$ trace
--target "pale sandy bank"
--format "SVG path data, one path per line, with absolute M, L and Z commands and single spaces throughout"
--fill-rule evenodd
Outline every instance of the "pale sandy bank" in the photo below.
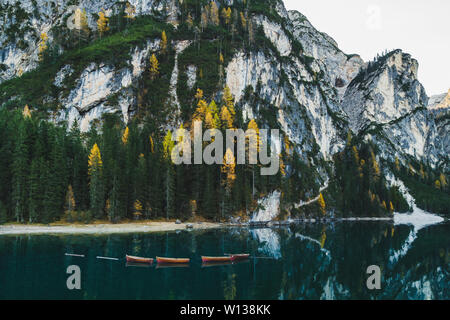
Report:
M 143 223 L 134 223 L 112 224 L 91 224 L 87 225 L 79 224 L 57 225 L 45 226 L 47 225 L 8 225 L 0 226 L 0 235 L 25 234 L 98 234 L 121 233 L 141 233 L 158 232 L 182 230 L 186 230 L 189 223 L 176 224 L 173 222 L 147 222 Z M 218 228 L 222 226 L 217 223 L 202 222 L 204 223 L 190 223 L 192 226 L 191 230 L 198 230 Z

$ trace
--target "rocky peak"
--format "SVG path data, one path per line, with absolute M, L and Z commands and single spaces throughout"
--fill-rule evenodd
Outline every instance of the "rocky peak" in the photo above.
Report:
M 371 123 L 386 124 L 405 116 L 418 108 L 424 108 L 427 104 L 428 98 L 423 87 L 417 79 L 418 64 L 416 60 L 411 58 L 409 54 L 404 53 L 400 50 L 395 50 L 367 64 L 352 81 L 345 93 L 342 106 L 350 121 L 350 127 L 356 133 L 368 127 Z
M 428 105 L 428 109 L 432 111 L 437 111 L 437 112 L 449 109 L 450 107 L 450 90 L 449 88 L 448 92 L 440 95 L 437 95 L 430 97 Z
M 342 98 L 348 85 L 358 73 L 365 62 L 357 55 L 347 55 L 339 49 L 337 42 L 325 33 L 318 31 L 308 20 L 304 15 L 297 11 L 293 10 L 289 12 L 289 18 L 291 22 L 291 29 L 293 34 L 302 45 L 304 52 L 301 54 L 314 58 L 324 76 L 323 82 L 338 92 L 335 100 L 340 101 Z

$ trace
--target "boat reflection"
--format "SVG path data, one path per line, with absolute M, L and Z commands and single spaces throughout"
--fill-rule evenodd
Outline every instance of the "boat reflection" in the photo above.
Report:
M 128 267 L 135 267 L 150 268 L 151 266 L 151 264 L 143 263 L 130 262 L 126 262 L 125 266 Z
M 163 264 L 159 263 L 161 264 L 157 264 L 156 269 L 160 269 L 173 268 L 187 268 L 191 265 L 189 264 Z

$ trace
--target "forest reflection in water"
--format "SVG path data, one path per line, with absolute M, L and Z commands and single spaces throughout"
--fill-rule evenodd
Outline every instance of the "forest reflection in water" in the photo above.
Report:
M 407 225 L 395 225 L 387 222 L 340 222 L 328 224 L 306 224 L 274 229 L 223 229 L 203 231 L 187 231 L 149 234 L 75 235 L 25 235 L 0 237 L 0 299 L 229 299 L 449 299 L 449 270 L 450 226 L 448 222 L 426 227 L 419 230 Z M 156 266 L 145 267 L 126 263 L 124 258 L 125 254 L 149 257 L 163 256 L 192 258 L 190 264 L 176 268 Z M 236 264 L 206 265 L 201 263 L 200 255 L 216 256 L 231 253 L 249 252 L 252 256 L 248 261 Z M 70 265 L 77 265 L 81 268 L 82 290 L 68 290 L 66 286 L 67 275 L 66 268 Z M 378 265 L 382 271 L 381 290 L 369 290 L 365 284 L 369 275 L 365 272 L 370 265 Z M 117 257 L 118 261 L 98 260 L 96 256 Z M 84 254 L 85 258 L 68 256 L 64 253 Z

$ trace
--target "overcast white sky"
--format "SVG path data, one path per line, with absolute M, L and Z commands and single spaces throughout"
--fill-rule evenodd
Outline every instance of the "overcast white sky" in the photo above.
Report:
M 348 54 L 355 53 L 360 55 L 365 61 L 369 60 L 386 49 L 401 49 L 419 61 L 419 80 L 424 86 L 429 96 L 437 94 L 446 93 L 450 87 L 450 0 L 308 0 L 283 0 L 288 10 L 297 10 L 306 16 L 311 23 L 319 30 L 326 33 L 336 40 L 341 50 Z

